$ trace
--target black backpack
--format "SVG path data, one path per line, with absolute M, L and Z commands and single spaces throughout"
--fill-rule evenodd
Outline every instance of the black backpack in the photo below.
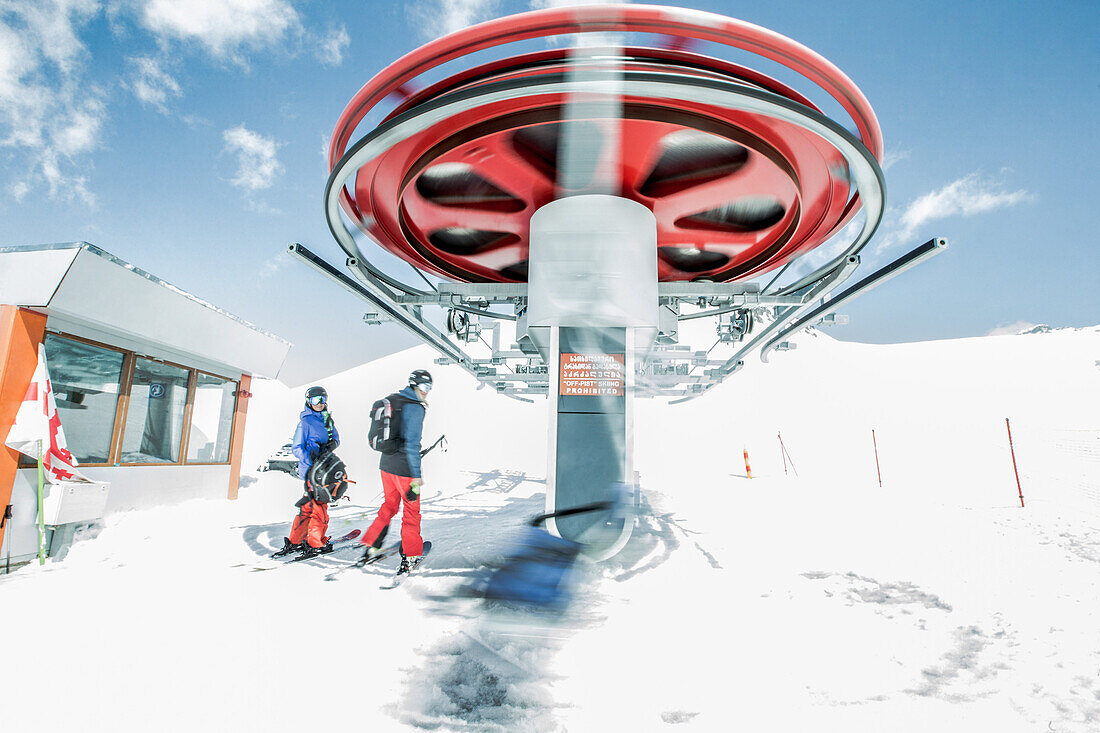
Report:
M 368 434 L 368 441 L 371 448 L 385 454 L 392 454 L 398 452 L 400 445 L 401 413 L 404 405 L 408 403 L 409 399 L 397 393 L 393 393 L 387 397 L 377 400 L 372 406 L 370 414 L 371 418 L 371 423 Z
M 316 502 L 326 504 L 339 499 L 345 494 L 348 487 L 348 483 L 345 463 L 330 451 L 320 456 L 311 466 L 307 475 L 313 497 Z

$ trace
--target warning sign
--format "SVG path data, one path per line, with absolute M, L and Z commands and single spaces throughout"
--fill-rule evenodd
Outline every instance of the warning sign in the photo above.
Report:
M 623 354 L 585 354 L 561 353 L 560 396 L 623 396 L 625 392 L 624 363 L 625 359 Z

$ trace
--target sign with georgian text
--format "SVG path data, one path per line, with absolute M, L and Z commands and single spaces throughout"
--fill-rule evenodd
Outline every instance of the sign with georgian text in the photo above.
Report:
M 559 392 L 561 396 L 623 396 L 625 392 L 625 356 L 621 354 L 587 354 L 561 353 Z

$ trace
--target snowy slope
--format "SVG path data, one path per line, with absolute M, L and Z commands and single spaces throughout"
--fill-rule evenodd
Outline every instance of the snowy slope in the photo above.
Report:
M 507 636 L 481 625 L 470 602 L 439 602 L 483 560 L 498 558 L 525 519 L 542 510 L 546 408 L 488 394 L 458 370 L 434 366 L 426 347 L 402 352 L 325 380 L 355 486 L 351 502 L 333 510 L 332 534 L 367 525 L 378 502 L 377 460 L 363 443 L 369 403 L 402 385 L 410 369 L 427 366 L 437 376 L 424 434 L 446 434 L 451 448 L 425 459 L 424 535 L 437 544 L 425 573 L 394 592 L 378 590 L 389 567 L 325 578 L 343 559 L 276 567 L 263 557 L 285 534 L 300 486 L 284 473 L 247 473 L 239 502 L 199 502 L 109 518 L 96 537 L 77 542 L 65 560 L 0 578 L 0 607 L 10 629 L 0 681 L 3 730 L 294 730 L 348 726 L 378 730 L 737 730 L 1088 731 L 1100 729 L 1100 629 L 1095 608 L 1100 592 L 1100 329 L 883 346 L 842 343 L 816 332 L 801 336 L 798 350 L 753 365 L 702 399 L 675 406 L 639 401 L 635 453 L 647 503 L 635 539 L 619 558 L 585 570 L 573 624 Z M 259 381 L 250 411 L 244 467 L 253 468 L 291 436 L 302 392 Z M 1010 417 L 1027 505 L 1019 508 L 1004 418 Z M 784 476 L 776 433 L 780 431 L 799 473 Z M 870 430 L 877 436 L 884 486 L 878 488 Z M 744 479 L 743 449 L 758 479 Z

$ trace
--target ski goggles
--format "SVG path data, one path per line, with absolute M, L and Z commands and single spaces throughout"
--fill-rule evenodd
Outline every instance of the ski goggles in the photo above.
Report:
M 413 385 L 418 389 L 425 392 L 430 392 L 432 388 L 432 383 L 427 382 L 424 383 Z
M 319 406 L 325 404 L 327 398 L 323 395 L 318 395 L 309 398 L 308 401 L 311 406 Z

